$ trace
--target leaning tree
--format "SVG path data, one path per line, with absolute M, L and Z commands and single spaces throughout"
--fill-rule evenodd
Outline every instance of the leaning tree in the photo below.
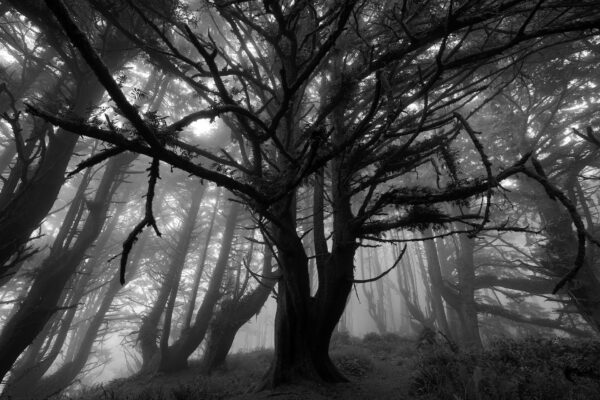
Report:
M 112 1 L 89 0 L 96 9 L 145 53 L 146 61 L 169 73 L 185 88 L 180 96 L 189 96 L 190 113 L 161 127 L 130 104 L 102 60 L 61 0 L 46 0 L 45 3 L 107 91 L 129 128 L 116 128 L 116 123 L 93 124 L 44 111 L 43 105 L 29 106 L 29 111 L 68 131 L 105 141 L 112 147 L 83 163 L 86 167 L 128 150 L 151 158 L 146 214 L 123 244 L 123 267 L 138 234 L 147 226 L 157 227 L 151 210 L 159 163 L 165 163 L 228 189 L 252 211 L 279 267 L 274 359 L 262 387 L 303 379 L 333 382 L 345 380 L 328 357 L 328 344 L 354 282 L 354 254 L 362 239 L 383 240 L 386 231 L 462 221 L 473 235 L 488 227 L 490 198 L 502 180 L 521 172 L 538 179 L 550 193 L 555 188 L 528 165 L 532 153 L 522 154 L 514 165 L 492 165 L 477 134 L 457 110 L 479 96 L 490 82 L 542 47 L 593 35 L 600 21 L 600 11 L 593 0 L 579 2 L 494 0 L 432 1 L 423 2 L 350 0 L 288 1 L 182 1 L 169 17 L 142 1 L 127 1 L 128 11 L 139 16 L 150 27 L 141 34 L 129 28 Z M 221 118 L 231 130 L 231 143 L 226 150 L 203 148 L 184 128 L 195 120 Z M 457 137 L 469 138 L 468 150 L 478 155 L 483 173 L 455 179 L 451 148 Z M 313 232 L 297 229 L 297 188 L 309 188 L 314 194 Z M 311 296 L 308 256 L 302 239 L 312 232 L 319 286 Z M 559 284 L 565 285 L 582 264 L 586 236 L 576 213 L 572 213 L 580 242 L 574 268 Z M 444 160 L 443 179 L 428 184 L 419 180 L 419 173 L 432 167 L 434 159 Z M 471 212 L 465 201 L 480 197 L 481 212 Z M 446 213 L 437 204 L 458 201 L 455 214 Z M 165 366 L 166 370 L 184 367 L 185 363 Z M 322 222 L 328 209 L 331 213 L 327 225 Z

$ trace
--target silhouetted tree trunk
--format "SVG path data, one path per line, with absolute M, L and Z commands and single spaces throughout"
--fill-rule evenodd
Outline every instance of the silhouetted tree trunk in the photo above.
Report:
M 50 324 L 49 322 L 42 332 L 36 338 L 33 344 L 28 347 L 27 351 L 15 368 L 11 369 L 11 375 L 2 394 L 15 399 L 26 398 L 34 393 L 34 389 L 39 385 L 43 375 L 48 371 L 59 355 L 69 332 L 78 307 L 69 307 L 65 314 L 60 319 L 60 329 L 53 341 L 52 350 L 48 353 L 40 352 L 41 344 L 46 340 L 51 340 L 51 336 L 46 331 Z M 79 273 L 79 279 L 73 282 L 72 295 L 62 302 L 64 306 L 79 304 L 88 287 L 87 282 L 93 273 L 102 262 L 106 246 L 110 238 L 114 233 L 119 218 L 126 204 L 126 200 L 116 205 L 113 216 L 94 245 L 93 254 L 87 261 L 83 271 Z M 79 343 L 86 343 L 86 338 L 79 341 L 75 339 L 73 333 L 65 356 L 70 371 L 74 372 L 73 363 L 69 360 L 83 357 L 87 360 L 91 346 L 87 354 L 83 354 L 87 347 Z M 111 282 L 108 290 L 103 293 L 101 303 L 112 302 L 117 290 L 121 287 L 117 278 L 110 278 Z M 92 321 L 98 318 L 102 319 L 108 309 L 101 305 L 93 317 L 85 332 L 91 333 L 90 329 L 96 329 L 95 335 L 99 326 Z M 57 385 L 61 382 L 56 379 L 55 390 L 49 392 L 35 389 L 37 397 L 42 398 L 48 397 L 61 388 Z M 63 388 L 69 385 L 73 378 L 64 381 Z M 58 376 L 66 365 L 60 367 L 58 371 L 53 374 Z M 124 200 L 128 199 L 129 190 L 122 196 Z M 54 321 L 62 315 L 58 313 L 53 316 Z M 127 271 L 132 275 L 136 265 Z M 69 356 L 77 352 L 76 358 Z M 73 350 L 72 347 L 79 347 L 78 351 Z M 70 230 L 76 230 L 77 226 L 73 226 Z M 69 211 L 78 207 L 71 207 Z M 79 187 L 88 187 L 83 184 Z M 142 246 L 141 242 L 138 246 Z
M 575 257 L 576 239 L 572 229 L 572 221 L 566 211 L 559 205 L 557 201 L 549 198 L 544 194 L 536 197 L 536 203 L 543 221 L 548 241 L 546 249 L 549 256 L 547 261 L 543 262 L 548 272 L 558 279 L 564 276 L 572 267 L 572 263 Z M 592 260 L 586 258 L 585 264 L 580 270 L 574 280 L 568 284 L 567 293 L 583 317 L 595 331 L 600 332 L 600 281 L 592 269 Z
M 258 286 L 252 291 L 244 295 L 240 298 L 235 298 L 227 299 L 223 301 L 218 312 L 214 317 L 211 323 L 206 346 L 202 361 L 203 370 L 210 372 L 223 364 L 239 329 L 255 315 L 259 313 L 276 283 L 276 279 L 271 272 L 272 268 L 272 255 L 270 249 L 265 249 L 262 272 L 260 274 L 263 278 L 259 278 Z
M 191 240 L 201 202 L 204 192 L 204 186 L 198 185 L 197 189 L 193 192 L 189 208 L 177 240 L 177 245 L 171 258 L 164 280 L 161 285 L 158 296 L 147 316 L 145 316 L 139 330 L 138 337 L 142 354 L 143 363 L 142 372 L 154 371 L 159 366 L 160 358 L 159 347 L 157 342 L 159 336 L 158 327 L 162 315 L 166 311 L 164 328 L 168 322 L 169 327 L 165 333 L 164 330 L 162 334 L 168 342 L 170 327 L 170 313 L 174 304 L 174 297 L 178 290 L 179 282 Z M 165 347 L 164 346 L 161 339 L 161 347 Z M 171 296 L 173 300 L 169 302 Z
M 65 285 L 72 276 L 83 259 L 86 252 L 98 236 L 104 224 L 112 195 L 120 183 L 120 175 L 124 166 L 128 164 L 131 159 L 131 155 L 125 154 L 111 160 L 108 164 L 98 188 L 93 202 L 88 203 L 89 212 L 79 235 L 71 248 L 53 251 L 44 261 L 25 299 L 16 312 L 5 325 L 0 336 L 0 380 L 4 377 L 18 357 L 40 332 L 48 321 L 57 310 L 57 306 Z
M 190 328 L 196 302 L 199 287 L 204 270 L 209 247 L 211 241 L 214 224 L 219 207 L 220 191 L 217 195 L 217 199 L 215 203 L 206 234 L 199 263 L 195 273 L 194 280 L 192 287 L 192 292 L 189 299 L 183 324 L 183 330 L 186 330 Z
M 459 341 L 466 346 L 477 348 L 482 348 L 482 344 L 479 329 L 477 308 L 475 300 L 475 276 L 474 253 L 474 239 L 470 238 L 465 234 L 459 234 L 459 239 L 460 249 L 458 249 L 457 265 L 458 279 L 458 295 L 460 300 L 457 305 L 457 311 L 461 322 L 462 334 Z
M 213 270 L 209 285 L 203 299 L 202 304 L 196 315 L 194 323 L 189 329 L 181 332 L 181 335 L 172 345 L 165 349 L 160 360 L 159 371 L 164 372 L 171 372 L 187 368 L 188 357 L 194 352 L 204 339 L 217 302 L 220 298 L 220 291 L 222 282 L 228 263 L 237 221 L 241 206 L 236 202 L 231 202 L 230 208 L 226 214 L 227 218 L 218 259 Z
M 193 234 L 200 205 L 204 196 L 205 186 L 197 186 L 193 194 L 190 208 L 186 219 L 176 248 L 172 266 L 176 268 L 176 274 L 173 275 L 170 283 L 169 281 L 170 291 L 169 300 L 166 307 L 160 343 L 161 358 L 167 350 L 168 346 L 173 312 L 183 269 Z
M 447 320 L 445 309 L 442 297 L 442 293 L 444 289 L 444 284 L 436 246 L 434 240 L 431 239 L 424 241 L 424 243 L 427 259 L 427 268 L 429 275 L 431 286 L 431 295 L 434 314 L 440 330 L 447 335 L 451 335 Z M 433 236 L 433 231 L 428 227 L 423 233 L 428 237 Z
M 334 365 L 329 356 L 329 345 L 332 334 L 344 310 L 354 277 L 354 257 L 357 246 L 356 233 L 352 226 L 353 220 L 347 161 L 342 155 L 331 160 L 331 200 L 333 216 L 331 251 L 325 254 L 317 250 L 317 269 L 319 277 L 318 289 L 313 298 L 311 292 L 308 259 L 302 242 L 296 231 L 296 194 L 288 194 L 271 208 L 277 223 L 270 227 L 270 236 L 276 248 L 281 276 L 278 286 L 277 309 L 275 320 L 275 352 L 273 361 L 259 388 L 278 386 L 283 383 L 307 379 L 312 381 L 341 382 L 347 380 Z M 343 108 L 334 111 L 333 122 L 334 128 L 333 139 L 334 145 L 342 143 L 345 134 Z M 337 59 L 334 68 L 337 73 L 336 79 L 341 79 L 341 65 Z M 315 235 L 315 246 L 319 240 Z
M 379 279 L 375 282 L 370 282 L 363 285 L 363 289 L 367 302 L 368 312 L 373 321 L 375 322 L 378 333 L 382 334 L 387 332 L 387 328 L 385 310 L 383 303 L 383 283 L 382 279 Z M 361 271 L 363 277 L 368 278 L 377 276 L 382 272 L 378 258 L 377 252 L 374 252 L 369 249 L 367 251 L 367 260 L 366 262 L 369 268 L 365 269 L 365 261 L 363 248 L 359 250 L 360 255 Z
M 75 346 L 78 348 L 73 352 L 71 357 L 67 357 L 67 361 L 51 374 L 44 377 L 34 385 L 27 387 L 23 387 L 23 393 L 35 394 L 38 398 L 47 398 L 63 390 L 73 383 L 75 379 L 85 366 L 102 325 L 114 299 L 122 287 L 115 271 L 106 291 L 102 292 L 100 303 L 84 330 L 82 332 L 80 338 L 72 339 L 73 344 L 69 346 Z M 139 257 L 146 241 L 142 239 L 141 243 L 137 244 L 140 250 L 136 253 L 137 257 L 132 257 L 129 268 L 127 270 L 127 281 L 133 279 L 139 267 Z M 147 240 L 147 236 L 143 237 Z

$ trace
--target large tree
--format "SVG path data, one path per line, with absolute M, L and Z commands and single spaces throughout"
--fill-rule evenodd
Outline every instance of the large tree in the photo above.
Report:
M 327 356 L 330 337 L 344 309 L 354 278 L 354 254 L 362 239 L 382 240 L 384 231 L 460 221 L 468 224 L 472 235 L 482 230 L 489 220 L 489 206 L 480 213 L 447 214 L 436 204 L 465 200 L 482 194 L 487 205 L 495 187 L 503 180 L 520 172 L 541 179 L 527 164 L 529 154 L 523 154 L 514 165 L 492 165 L 468 120 L 454 112 L 479 94 L 500 73 L 543 47 L 592 35 L 600 20 L 600 11 L 593 0 L 573 4 L 555 0 L 533 2 L 512 0 L 399 2 L 349 1 L 227 1 L 197 2 L 198 12 L 184 8 L 161 19 L 159 10 L 142 2 L 129 1 L 128 8 L 147 22 L 151 31 L 142 35 L 126 26 L 120 14 L 102 1 L 89 1 L 115 26 L 148 55 L 148 61 L 169 72 L 197 96 L 187 115 L 162 127 L 149 122 L 127 100 L 102 60 L 60 0 L 44 1 L 130 125 L 128 132 L 118 131 L 107 125 L 93 125 L 30 107 L 31 112 L 64 129 L 108 142 L 112 147 L 85 165 L 91 165 L 125 150 L 151 156 L 155 172 L 160 161 L 230 189 L 253 212 L 264 237 L 272 247 L 281 273 L 278 284 L 274 359 L 263 387 L 303 379 L 333 382 L 345 380 Z M 469 139 L 471 150 L 478 154 L 484 173 L 457 180 L 450 173 L 442 185 L 425 185 L 417 176 L 431 166 L 430 160 L 448 149 L 460 134 Z M 311 295 L 308 257 L 297 222 L 297 187 L 314 186 L 318 197 L 325 196 L 332 214 L 329 226 L 315 223 L 314 235 L 318 289 Z M 199 146 L 192 135 L 178 132 L 195 120 L 220 118 L 231 128 L 232 143 L 227 150 L 215 151 Z M 123 246 L 125 259 L 137 234 L 146 226 L 155 225 L 151 202 L 157 175 L 151 171 L 146 215 Z M 323 182 L 315 185 L 314 177 L 323 176 Z

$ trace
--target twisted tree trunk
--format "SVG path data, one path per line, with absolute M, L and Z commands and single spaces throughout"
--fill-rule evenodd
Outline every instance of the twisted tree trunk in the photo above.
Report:
M 236 202 L 231 202 L 230 208 L 227 214 L 227 219 L 218 259 L 212 272 L 212 276 L 209 285 L 197 314 L 193 325 L 187 331 L 182 331 L 181 335 L 172 345 L 165 348 L 162 353 L 158 370 L 162 372 L 172 372 L 187 368 L 189 356 L 194 352 L 203 341 L 209 326 L 210 321 L 213 315 L 213 311 L 217 303 L 221 296 L 221 286 L 228 262 L 234 236 L 237 221 L 241 206 Z
M 267 249 L 264 255 L 262 271 L 260 275 L 264 277 L 259 282 L 258 286 L 251 292 L 238 299 L 229 299 L 224 301 L 221 305 L 220 309 L 211 322 L 206 348 L 202 360 L 203 370 L 210 372 L 224 364 L 227 355 L 232 345 L 238 330 L 255 315 L 259 313 L 276 283 L 276 278 L 271 274 L 272 266 L 272 253 Z

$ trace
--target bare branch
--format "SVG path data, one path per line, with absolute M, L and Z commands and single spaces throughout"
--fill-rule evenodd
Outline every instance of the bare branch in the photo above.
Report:
M 135 227 L 124 242 L 120 262 L 120 282 L 123 286 L 125 283 L 125 276 L 129 253 L 130 253 L 134 244 L 145 227 L 150 226 L 152 227 L 159 238 L 162 235 L 157 226 L 152 209 L 156 183 L 159 178 L 159 161 L 157 158 L 153 158 L 150 167 L 148 168 L 149 176 L 148 188 L 146 197 L 145 214 L 143 219 Z
M 358 283 L 367 283 L 376 281 L 382 278 L 394 269 L 399 263 L 404 255 L 407 248 L 407 245 L 405 245 L 401 252 L 392 266 L 388 269 L 374 278 L 359 280 L 352 280 L 351 282 L 355 284 Z

